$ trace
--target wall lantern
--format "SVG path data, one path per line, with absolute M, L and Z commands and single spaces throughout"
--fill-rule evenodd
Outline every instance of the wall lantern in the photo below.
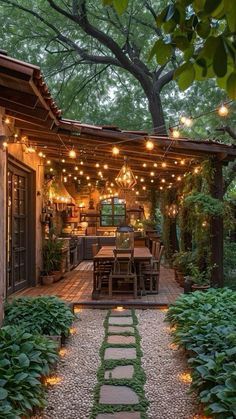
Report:
M 128 250 L 133 250 L 134 248 L 134 230 L 132 227 L 123 225 L 117 228 L 116 233 L 116 249 L 121 250 L 127 249 Z
M 175 204 L 170 204 L 172 205 L 167 205 L 166 208 L 166 215 L 171 218 L 173 219 L 177 217 L 178 213 L 178 206 Z

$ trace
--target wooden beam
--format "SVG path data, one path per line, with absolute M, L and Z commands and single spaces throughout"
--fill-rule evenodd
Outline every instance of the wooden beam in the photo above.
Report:
M 47 118 L 49 113 L 48 110 L 41 108 L 34 108 L 34 109 L 20 105 L 16 103 L 14 103 L 0 97 L 0 106 L 2 106 L 7 109 L 7 110 L 16 112 L 27 117 L 32 117 L 42 121 L 45 121 Z
M 27 93 L 23 91 L 17 90 L 7 87 L 0 85 L 0 98 L 7 101 L 7 102 L 11 102 L 15 104 L 18 104 L 19 107 L 24 106 L 28 108 L 35 108 L 36 105 L 38 101 L 38 97 L 36 95 Z

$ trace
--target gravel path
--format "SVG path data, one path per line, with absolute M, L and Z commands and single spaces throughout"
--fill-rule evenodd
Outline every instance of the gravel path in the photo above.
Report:
M 80 320 L 75 322 L 74 327 L 76 333 L 69 338 L 65 347 L 66 351 L 64 356 L 60 359 L 57 369 L 57 375 L 61 380 L 61 382 L 50 388 L 48 392 L 48 405 L 41 416 L 35 416 L 34 419 L 88 419 L 93 403 L 93 391 L 97 381 L 96 373 L 100 363 L 99 350 L 104 338 L 103 322 L 108 311 L 92 310 L 83 309 L 79 314 Z
M 135 310 L 139 321 L 139 332 L 142 338 L 141 344 L 143 352 L 142 362 L 147 378 L 145 389 L 146 396 L 150 403 L 150 406 L 147 413 L 149 419 L 192 419 L 196 417 L 195 415 L 199 410 L 197 403 L 196 398 L 193 394 L 188 394 L 190 383 L 184 383 L 180 380 L 179 375 L 187 371 L 187 365 L 185 357 L 182 351 L 171 348 L 171 340 L 168 323 L 164 322 L 165 313 L 159 310 Z

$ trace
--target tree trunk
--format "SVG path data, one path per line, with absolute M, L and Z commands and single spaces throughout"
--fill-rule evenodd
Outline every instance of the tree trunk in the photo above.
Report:
M 167 133 L 164 116 L 161 100 L 161 98 L 159 92 L 156 92 L 152 91 L 151 93 L 147 95 L 147 97 L 149 105 L 149 110 L 152 118 L 153 126 L 153 130 L 155 134 L 162 135 L 167 135 Z

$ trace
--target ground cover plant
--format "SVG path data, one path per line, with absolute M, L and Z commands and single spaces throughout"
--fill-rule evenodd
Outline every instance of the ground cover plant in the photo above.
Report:
M 19 325 L 29 332 L 42 334 L 43 335 L 59 335 L 68 336 L 70 327 L 73 321 L 74 317 L 69 307 L 62 301 L 58 298 L 53 296 L 44 296 L 36 298 L 24 297 L 15 299 L 13 302 L 6 304 L 5 311 L 5 318 L 4 325 Z
M 41 377 L 49 374 L 51 368 L 55 363 L 57 359 L 56 344 L 51 340 L 37 334 L 36 335 L 26 332 L 23 328 L 11 326 L 6 326 L 0 329 L 0 418 L 9 419 L 17 419 L 23 417 L 29 417 L 34 407 L 42 408 L 45 404 L 45 392 Z
M 219 419 L 232 419 L 236 417 L 236 292 L 226 289 L 212 289 L 206 292 L 197 292 L 186 295 L 182 295 L 176 300 L 175 304 L 170 307 L 166 318 L 173 326 L 173 332 L 174 342 L 185 348 L 189 357 L 189 362 L 192 369 L 192 388 L 197 390 L 199 395 L 200 400 L 205 406 L 205 413 Z

